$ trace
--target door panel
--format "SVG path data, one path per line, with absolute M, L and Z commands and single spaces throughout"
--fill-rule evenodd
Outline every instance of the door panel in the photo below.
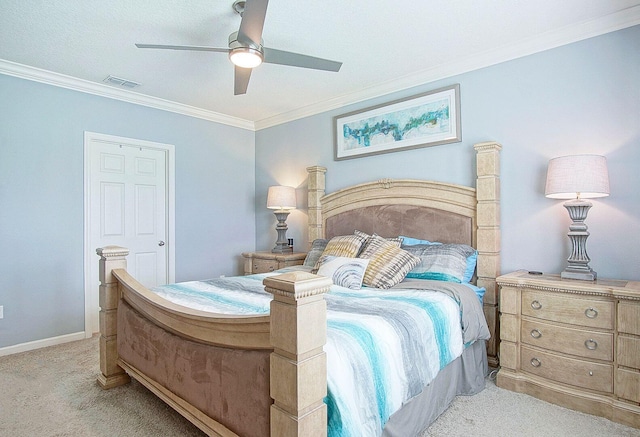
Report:
M 156 202 L 157 193 L 156 186 L 148 185 L 135 185 L 135 232 L 136 236 L 147 236 L 156 234 L 156 216 L 155 212 L 157 211 Z
M 158 274 L 158 264 L 162 263 L 158 259 L 157 252 L 137 252 L 134 257 L 135 259 L 135 270 L 132 270 L 134 277 L 140 282 L 148 287 L 158 285 Z M 146 285 L 148 284 L 155 284 L 153 285 Z
M 100 216 L 101 221 L 100 226 L 102 238 L 111 237 L 124 237 L 125 219 L 124 215 L 125 203 L 125 185 L 121 183 L 101 183 L 100 186 L 101 201 Z

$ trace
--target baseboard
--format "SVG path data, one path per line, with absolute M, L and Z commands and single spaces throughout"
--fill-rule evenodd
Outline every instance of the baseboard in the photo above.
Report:
M 81 340 L 87 338 L 84 331 L 75 333 L 29 342 L 6 347 L 0 348 L 0 357 L 33 350 L 37 349 L 61 344 L 73 341 Z

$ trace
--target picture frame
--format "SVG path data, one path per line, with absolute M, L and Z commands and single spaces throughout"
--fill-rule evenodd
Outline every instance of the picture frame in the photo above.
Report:
M 454 85 L 434 90 L 412 97 L 401 99 L 334 117 L 334 160 L 340 160 L 457 142 L 461 142 L 460 89 L 459 83 Z

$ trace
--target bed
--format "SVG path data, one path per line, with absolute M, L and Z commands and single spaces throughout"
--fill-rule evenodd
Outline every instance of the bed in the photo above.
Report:
M 127 383 L 132 376 L 209 435 L 234 436 L 313 436 L 370 434 L 389 436 L 417 435 L 442 413 L 457 394 L 474 394 L 483 389 L 487 365 L 496 365 L 497 295 L 495 280 L 499 272 L 499 145 L 493 142 L 476 144 L 476 188 L 426 181 L 385 179 L 342 189 L 325 195 L 325 168 L 317 166 L 308 168 L 309 258 L 319 242 L 326 244 L 341 237 L 362 234 L 362 249 L 377 254 L 374 243 L 420 258 L 418 251 L 432 253 L 424 240 L 411 249 L 396 240 L 401 235 L 442 243 L 441 247 L 470 246 L 478 250 L 471 297 L 483 290 L 483 305 L 468 298 L 467 286 L 422 277 L 406 278 L 391 288 L 354 290 L 336 286 L 330 278 L 311 273 L 327 265 L 311 260 L 303 266 L 255 277 L 222 278 L 185 285 L 167 286 L 180 295 L 184 288 L 196 288 L 191 293 L 203 293 L 202 286 L 222 290 L 232 282 L 249 296 L 244 304 L 252 309 L 215 310 L 187 303 L 156 290 L 147 290 L 126 271 L 126 248 L 106 247 L 97 250 L 100 260 L 100 386 L 106 389 Z M 398 389 L 405 374 L 399 366 L 382 365 L 369 373 L 372 387 L 341 389 L 354 379 L 332 371 L 341 356 L 351 354 L 363 337 L 343 337 L 347 325 L 358 319 L 357 329 L 391 307 L 389 299 L 461 314 L 464 308 L 480 307 L 470 318 L 481 318 L 486 330 L 472 328 L 467 319 L 435 329 L 439 333 L 447 331 L 452 338 L 461 337 L 459 345 L 441 346 L 436 365 L 406 366 L 409 372 L 426 374 L 423 386 L 411 379 L 411 389 Z M 385 400 L 370 407 L 375 424 L 366 429 L 335 405 L 355 402 L 346 398 L 356 389 L 369 390 Z M 405 354 L 384 334 L 371 334 L 368 341 L 400 354 Z M 389 386 L 379 380 L 381 371 L 401 375 Z M 368 292 L 377 304 L 354 305 L 355 299 Z M 444 291 L 421 291 L 420 287 L 429 282 L 442 284 Z M 353 316 L 353 306 L 366 306 L 367 315 Z M 425 322 L 415 319 L 411 329 L 424 329 Z M 220 291 L 216 305 L 227 301 L 226 291 Z M 375 255 L 366 259 L 371 266 L 378 261 Z M 389 274 L 375 279 L 385 285 Z M 323 257 L 324 262 L 344 258 Z M 426 336 L 406 334 L 404 339 Z M 416 261 L 408 270 L 416 271 Z M 369 324 L 389 326 L 376 321 Z

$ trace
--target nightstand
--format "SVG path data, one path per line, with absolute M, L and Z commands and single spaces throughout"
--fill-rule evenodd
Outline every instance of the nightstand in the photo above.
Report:
M 528 394 L 558 405 L 607 418 L 640 429 L 640 281 L 631 281 L 599 279 L 595 281 L 561 279 L 559 275 L 532 275 L 525 271 L 519 271 L 498 277 L 496 281 L 500 287 L 499 309 L 500 313 L 500 367 L 496 382 L 499 387 Z
M 246 275 L 271 272 L 288 266 L 302 265 L 306 256 L 306 253 L 300 252 L 296 252 L 285 254 L 281 254 L 269 252 L 246 252 L 241 254 L 244 258 L 244 274 Z

